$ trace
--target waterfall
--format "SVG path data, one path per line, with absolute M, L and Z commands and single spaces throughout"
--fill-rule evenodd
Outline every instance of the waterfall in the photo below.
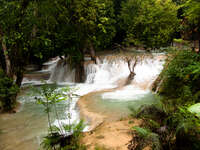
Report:
M 126 93 L 141 93 L 141 94 L 150 90 L 152 84 L 159 74 L 163 68 L 164 60 L 163 54 L 151 54 L 137 55 L 133 57 L 129 57 L 130 65 L 133 65 L 137 58 L 137 63 L 134 69 L 134 73 L 136 74 L 132 80 L 130 81 L 128 85 L 125 84 L 130 72 L 128 65 L 127 59 L 125 59 L 127 56 L 114 55 L 102 56 L 98 57 L 97 65 L 89 59 L 85 59 L 84 69 L 85 73 L 85 80 L 84 84 L 75 84 L 79 89 L 78 94 L 82 95 L 92 91 L 94 91 L 111 88 L 116 88 L 120 86 L 126 86 L 119 91 L 119 92 L 123 93 L 122 89 L 128 92 Z M 75 81 L 75 69 L 71 69 L 69 64 L 64 60 L 59 59 L 57 62 L 52 64 L 50 77 L 48 81 L 52 82 L 63 83 L 71 83 Z
M 86 79 L 85 83 L 96 84 L 116 84 L 115 81 L 116 83 L 118 79 L 128 76 L 129 74 L 128 66 L 125 64 L 127 63 L 121 60 L 115 61 L 108 61 L 110 60 L 106 57 L 104 58 L 103 58 L 101 62 L 98 63 L 100 64 L 90 64 L 86 66 L 85 67 L 85 71 Z
M 126 85 L 124 84 L 130 73 L 127 60 L 123 58 L 128 56 L 113 55 L 105 56 L 99 56 L 96 64 L 92 63 L 91 59 L 86 59 L 84 64 L 85 78 L 85 83 L 75 83 L 75 69 L 71 69 L 70 65 L 63 60 L 57 57 L 43 64 L 43 68 L 39 71 L 35 71 L 25 75 L 23 81 L 23 85 L 29 84 L 34 85 L 42 85 L 41 80 L 49 81 L 47 83 L 57 82 L 59 84 L 69 85 L 71 88 L 78 89 L 73 93 L 82 96 L 91 92 L 99 91 L 96 100 L 95 97 L 91 97 L 91 101 L 92 100 L 98 101 L 96 106 L 97 107 L 101 104 L 103 107 L 101 106 L 102 112 L 109 110 L 113 113 L 114 111 L 108 108 L 114 107 L 115 103 L 117 105 L 116 109 L 127 101 L 128 105 L 130 101 L 140 100 L 145 94 L 147 98 L 147 101 L 152 98 L 149 98 L 150 88 L 153 82 L 161 71 L 163 67 L 164 61 L 163 54 L 156 54 L 152 55 L 148 55 L 144 57 L 139 55 L 136 55 L 139 59 L 134 69 L 134 73 L 136 74 L 130 83 L 131 84 Z M 30 118 L 35 117 L 35 119 L 31 119 L 32 123 L 39 125 L 37 128 L 29 128 L 28 132 L 26 132 L 26 136 L 32 136 L 32 134 L 40 135 L 42 130 L 45 130 L 47 127 L 43 124 L 47 114 L 42 114 L 42 108 L 37 106 L 34 97 L 26 96 L 21 101 L 22 105 L 24 105 L 20 111 L 22 113 L 16 113 L 18 118 L 17 120 L 23 125 L 27 126 L 23 118 Z M 61 124 L 68 123 L 66 117 L 70 112 L 71 116 L 70 122 L 75 122 L 80 120 L 79 111 L 76 105 L 79 97 L 73 98 L 69 108 L 67 108 L 69 101 L 65 101 L 60 105 L 58 107 L 62 112 L 61 116 L 59 120 Z M 135 56 L 131 60 L 131 64 L 134 64 L 135 60 Z M 58 120 L 54 120 L 54 125 L 58 125 Z M 108 103 L 112 107 L 104 107 Z M 22 134 L 19 131 L 18 135 L 20 138 Z M 7 127 L 7 121 L 3 124 Z M 63 87 L 58 85 L 58 89 L 59 88 Z M 104 105 L 101 103 L 107 103 Z M 13 120 L 14 124 L 16 120 Z M 84 129 L 88 131 L 88 128 Z
M 60 59 L 54 67 L 53 69 L 52 67 L 52 72 L 49 79 L 50 82 L 59 82 L 57 83 L 64 82 L 75 82 L 75 69 L 72 69 L 68 63 L 66 62 L 65 61 L 65 60 Z
M 109 56 L 101 59 L 101 62 L 98 64 L 93 64 L 93 63 L 85 65 L 85 71 L 86 79 L 85 83 L 96 84 L 113 84 L 115 85 L 120 79 L 124 79 L 128 77 L 130 73 L 128 66 L 127 61 L 122 58 L 118 57 L 115 58 L 115 60 L 111 59 Z M 149 88 L 160 72 L 162 70 L 164 61 L 161 60 L 163 59 L 159 59 L 156 57 L 148 57 L 144 59 L 140 59 L 135 67 L 135 76 L 133 82 L 138 85 L 140 84 L 141 86 L 147 83 L 146 88 Z M 132 64 L 135 61 L 133 57 Z
M 76 83 L 74 87 L 78 89 L 75 93 L 82 96 L 90 92 L 102 90 L 107 89 L 113 89 L 113 91 L 102 93 L 101 98 L 106 100 L 117 101 L 127 101 L 138 100 L 146 94 L 150 93 L 151 91 L 150 89 L 152 84 L 159 74 L 163 68 L 164 60 L 163 54 L 158 54 L 150 55 L 145 54 L 145 56 L 138 55 L 130 59 L 130 65 L 133 65 L 137 57 L 137 63 L 134 69 L 134 73 L 136 74 L 132 80 L 130 81 L 128 85 L 125 84 L 130 72 L 127 61 L 124 56 L 111 56 L 113 55 L 99 57 L 97 65 L 90 60 L 85 60 L 84 68 L 85 74 L 85 83 Z M 75 70 L 70 68 L 69 64 L 68 64 L 63 60 L 58 60 L 56 64 L 52 70 L 49 80 L 51 82 L 64 83 L 75 82 Z

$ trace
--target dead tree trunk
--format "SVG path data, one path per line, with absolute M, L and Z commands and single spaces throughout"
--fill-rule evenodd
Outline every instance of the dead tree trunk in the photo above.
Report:
M 138 59 L 136 58 L 134 63 L 131 68 L 131 59 L 126 58 L 126 60 L 128 64 L 128 66 L 130 73 L 126 81 L 125 85 L 127 85 L 131 83 L 131 82 L 134 78 L 136 74 L 135 73 L 135 67 L 137 64 Z

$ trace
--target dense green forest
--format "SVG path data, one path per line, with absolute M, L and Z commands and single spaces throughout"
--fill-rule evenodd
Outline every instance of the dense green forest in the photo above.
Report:
M 120 50 L 122 51 L 129 47 L 146 50 L 148 52 L 165 47 L 167 54 L 167 59 L 163 70 L 154 84 L 153 90 L 157 92 L 162 98 L 160 106 L 150 106 L 143 108 L 138 112 L 134 114 L 134 117 L 143 118 L 145 124 L 141 127 L 135 128 L 138 137 L 135 142 L 143 143 L 131 148 L 140 149 L 146 145 L 151 145 L 152 149 L 185 149 L 190 150 L 200 149 L 200 128 L 199 115 L 196 115 L 188 109 L 193 105 L 200 102 L 200 40 L 200 0 L 0 0 L 0 104 L 0 112 L 4 112 L 12 110 L 16 105 L 16 97 L 19 92 L 27 65 L 34 64 L 40 66 L 49 59 L 58 56 L 62 59 L 66 59 L 72 68 L 76 69 L 75 76 L 76 82 L 84 82 L 84 56 L 89 54 L 91 58 L 96 64 L 96 57 L 95 52 L 108 50 L 115 51 Z M 186 50 L 182 50 L 183 46 L 179 47 L 178 50 L 169 46 L 180 45 L 186 45 Z M 149 117 L 149 111 L 155 112 Z

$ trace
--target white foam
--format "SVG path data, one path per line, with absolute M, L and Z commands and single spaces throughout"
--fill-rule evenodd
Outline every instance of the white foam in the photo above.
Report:
M 45 65 L 49 65 L 47 69 L 44 69 L 40 72 L 51 71 L 51 76 L 47 83 L 51 83 L 56 82 L 60 85 L 68 85 L 76 89 L 75 94 L 82 96 L 91 92 L 106 89 L 116 88 L 118 86 L 117 83 L 118 80 L 128 77 L 130 72 L 128 66 L 127 62 L 120 58 L 114 61 L 110 60 L 106 57 L 97 63 L 99 64 L 91 64 L 85 65 L 85 71 L 86 79 L 85 83 L 81 84 L 74 83 L 75 77 L 75 69 L 71 70 L 68 64 L 57 58 L 52 61 L 45 63 Z M 152 83 L 156 78 L 161 71 L 163 67 L 164 61 L 160 61 L 159 59 L 147 57 L 143 60 L 141 60 L 137 64 L 134 70 L 136 74 L 131 84 L 115 91 L 111 92 L 107 92 L 101 95 L 103 100 L 109 100 L 114 102 L 123 101 L 127 101 L 138 100 L 150 92 L 149 88 Z M 78 98 L 73 98 L 71 103 L 70 108 L 66 109 L 65 116 L 70 112 L 71 118 L 70 123 L 79 121 L 79 113 L 76 107 L 76 105 Z M 41 81 L 33 80 L 29 80 L 24 77 L 23 84 L 28 84 L 41 85 L 42 83 Z M 70 119 L 60 119 L 62 120 L 57 120 L 53 123 L 57 126 L 59 126 L 59 122 L 62 124 L 68 124 Z M 149 84 L 144 86 L 147 88 L 143 88 L 143 84 Z
M 111 92 L 107 92 L 101 95 L 102 99 L 106 100 L 115 101 L 129 101 L 138 100 L 143 97 L 144 97 L 144 95 L 149 93 L 151 91 L 149 90 L 143 90 L 137 87 L 133 86 L 127 86 L 123 88 L 122 89 Z

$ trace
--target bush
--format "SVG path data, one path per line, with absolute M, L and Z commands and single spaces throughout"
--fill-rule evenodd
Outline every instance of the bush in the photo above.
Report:
M 169 59 L 169 63 L 166 63 L 167 67 L 163 70 L 161 78 L 165 81 L 161 84 L 161 87 L 159 91 L 158 91 L 161 95 L 165 96 L 165 100 L 176 100 L 179 104 L 181 101 L 181 104 L 197 102 L 200 100 L 199 98 L 200 94 L 200 65 L 200 55 L 194 52 L 189 50 L 184 50 L 186 51 L 177 51 L 171 55 Z
M 13 109 L 16 105 L 16 97 L 19 90 L 18 86 L 15 84 L 14 84 L 13 80 L 7 77 L 1 69 L 0 70 L 0 111 L 8 111 Z
M 75 89 L 72 89 L 68 87 L 64 88 L 58 89 L 56 84 L 54 84 L 48 85 L 45 81 L 43 85 L 39 88 L 41 89 L 34 89 L 36 93 L 40 94 L 34 98 L 36 99 L 38 104 L 40 104 L 44 106 L 44 110 L 47 115 L 49 130 L 48 134 L 44 137 L 42 142 L 41 145 L 43 149 L 48 150 L 84 150 L 87 148 L 79 142 L 82 134 L 82 132 L 85 126 L 83 121 L 82 120 L 77 124 L 73 123 L 72 124 L 70 120 L 71 118 L 70 106 L 72 101 L 72 97 L 77 96 L 77 95 L 73 93 Z M 67 108 L 66 108 L 68 112 L 66 116 L 66 120 L 68 121 L 68 124 L 67 124 L 60 122 L 59 118 L 60 118 L 56 105 L 62 101 L 66 101 L 68 105 L 67 104 Z M 55 113 L 56 118 L 58 122 L 58 126 L 53 125 L 52 122 L 52 116 L 50 115 L 50 111 L 51 112 Z
M 169 150 L 190 150 L 188 149 L 196 150 L 200 149 L 200 119 L 197 114 L 196 110 L 191 111 L 191 107 L 187 107 L 200 101 L 200 55 L 192 51 L 188 50 L 183 50 L 181 51 L 174 51 L 169 54 L 169 58 L 166 63 L 164 69 L 155 83 L 154 90 L 160 85 L 158 92 L 162 97 L 161 103 L 161 107 L 153 106 L 144 106 L 139 110 L 135 116 L 143 119 L 142 129 L 137 127 L 135 130 L 136 136 L 143 140 L 142 144 L 150 143 L 152 149 L 156 148 L 152 146 L 157 144 L 160 149 Z M 151 138 L 146 138 L 140 133 L 148 133 L 146 137 L 152 135 L 156 135 L 155 137 L 160 138 L 152 142 Z M 144 145 L 139 144 L 139 147 L 144 146 Z
M 129 145 L 129 149 L 138 149 L 138 150 L 142 149 L 147 146 L 149 146 L 153 149 L 176 150 L 190 150 L 188 149 L 196 150 L 200 149 L 200 118 L 198 117 L 194 114 L 188 111 L 188 107 L 178 107 L 177 111 L 172 112 L 166 111 L 161 111 L 161 109 L 156 107 L 156 106 L 151 105 L 153 106 L 144 106 L 137 112 L 136 116 L 143 119 L 143 124 L 139 127 L 133 127 L 135 135 Z M 156 113 L 146 113 L 150 111 L 148 110 L 154 110 L 154 112 L 161 112 L 161 114 L 166 114 L 164 115 L 159 115 Z M 164 116 L 162 117 L 159 116 Z
M 84 145 L 80 144 L 80 139 L 82 135 L 82 132 L 85 126 L 83 122 L 84 121 L 80 121 L 79 123 L 75 125 L 76 124 L 67 125 L 63 125 L 63 129 L 64 128 L 66 133 L 61 134 L 61 132 L 59 128 L 55 126 L 53 128 L 54 130 L 46 136 L 44 138 L 41 144 L 44 149 L 47 150 L 86 150 L 86 148 Z M 67 134 L 72 128 L 73 132 L 72 134 Z

